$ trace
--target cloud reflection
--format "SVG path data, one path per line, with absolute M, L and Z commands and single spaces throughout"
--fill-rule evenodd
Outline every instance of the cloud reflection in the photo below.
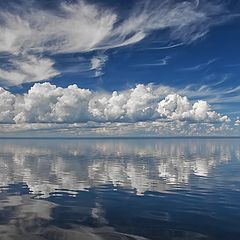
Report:
M 214 139 L 210 140 L 197 139 L 173 140 L 151 140 L 146 140 L 99 140 L 66 140 L 60 141 L 45 140 L 23 141 L 19 140 L 11 141 L 1 141 L 0 150 L 0 178 L 1 186 L 6 186 L 13 183 L 24 182 L 34 194 L 41 194 L 46 197 L 57 189 L 85 190 L 91 187 L 98 186 L 105 184 L 113 184 L 113 186 L 119 186 L 130 189 L 135 189 L 137 194 L 142 194 L 147 191 L 151 191 L 162 192 L 178 186 L 180 184 L 189 184 L 192 177 L 196 176 L 205 177 L 211 177 L 211 173 L 215 167 L 226 162 L 230 161 L 233 157 L 239 160 L 240 146 L 236 140 L 229 140 L 227 144 L 225 140 L 218 140 Z

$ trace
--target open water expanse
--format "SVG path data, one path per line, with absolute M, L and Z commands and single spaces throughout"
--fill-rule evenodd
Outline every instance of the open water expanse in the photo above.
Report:
M 112 139 L 48 140 L 18 139 L 0 140 L 0 239 L 26 239 L 73 240 L 77 239 L 88 240 L 148 239 L 165 240 L 199 239 L 224 240 L 240 240 L 240 139 L 170 139 Z

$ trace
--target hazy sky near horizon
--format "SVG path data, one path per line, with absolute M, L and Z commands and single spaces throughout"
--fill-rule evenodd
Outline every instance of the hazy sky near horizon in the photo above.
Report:
M 91 136 L 126 135 L 130 136 L 169 135 L 240 135 L 240 86 L 239 82 L 240 70 L 239 44 L 240 40 L 240 2 L 236 0 L 184 0 L 90 0 L 86 1 L 76 0 L 14 0 L 8 1 L 0 0 L 0 135 L 19 136 Z

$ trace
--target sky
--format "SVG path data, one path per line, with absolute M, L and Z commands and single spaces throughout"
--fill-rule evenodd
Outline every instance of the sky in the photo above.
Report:
M 239 82 L 240 70 L 239 44 L 240 40 L 240 2 L 236 0 L 185 0 L 85 0 L 14 0 L 8 1 L 0 0 L 0 136 L 60 136 L 64 137 L 109 136 L 240 136 L 240 86 Z

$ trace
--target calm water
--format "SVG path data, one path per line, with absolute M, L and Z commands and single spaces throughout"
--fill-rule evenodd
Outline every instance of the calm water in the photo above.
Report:
M 240 139 L 187 139 L 123 140 L 109 139 L 107 140 L 0 140 L 0 239 L 57 239 L 110 240 L 127 239 L 132 240 L 137 239 L 180 240 L 185 239 L 240 240 Z

